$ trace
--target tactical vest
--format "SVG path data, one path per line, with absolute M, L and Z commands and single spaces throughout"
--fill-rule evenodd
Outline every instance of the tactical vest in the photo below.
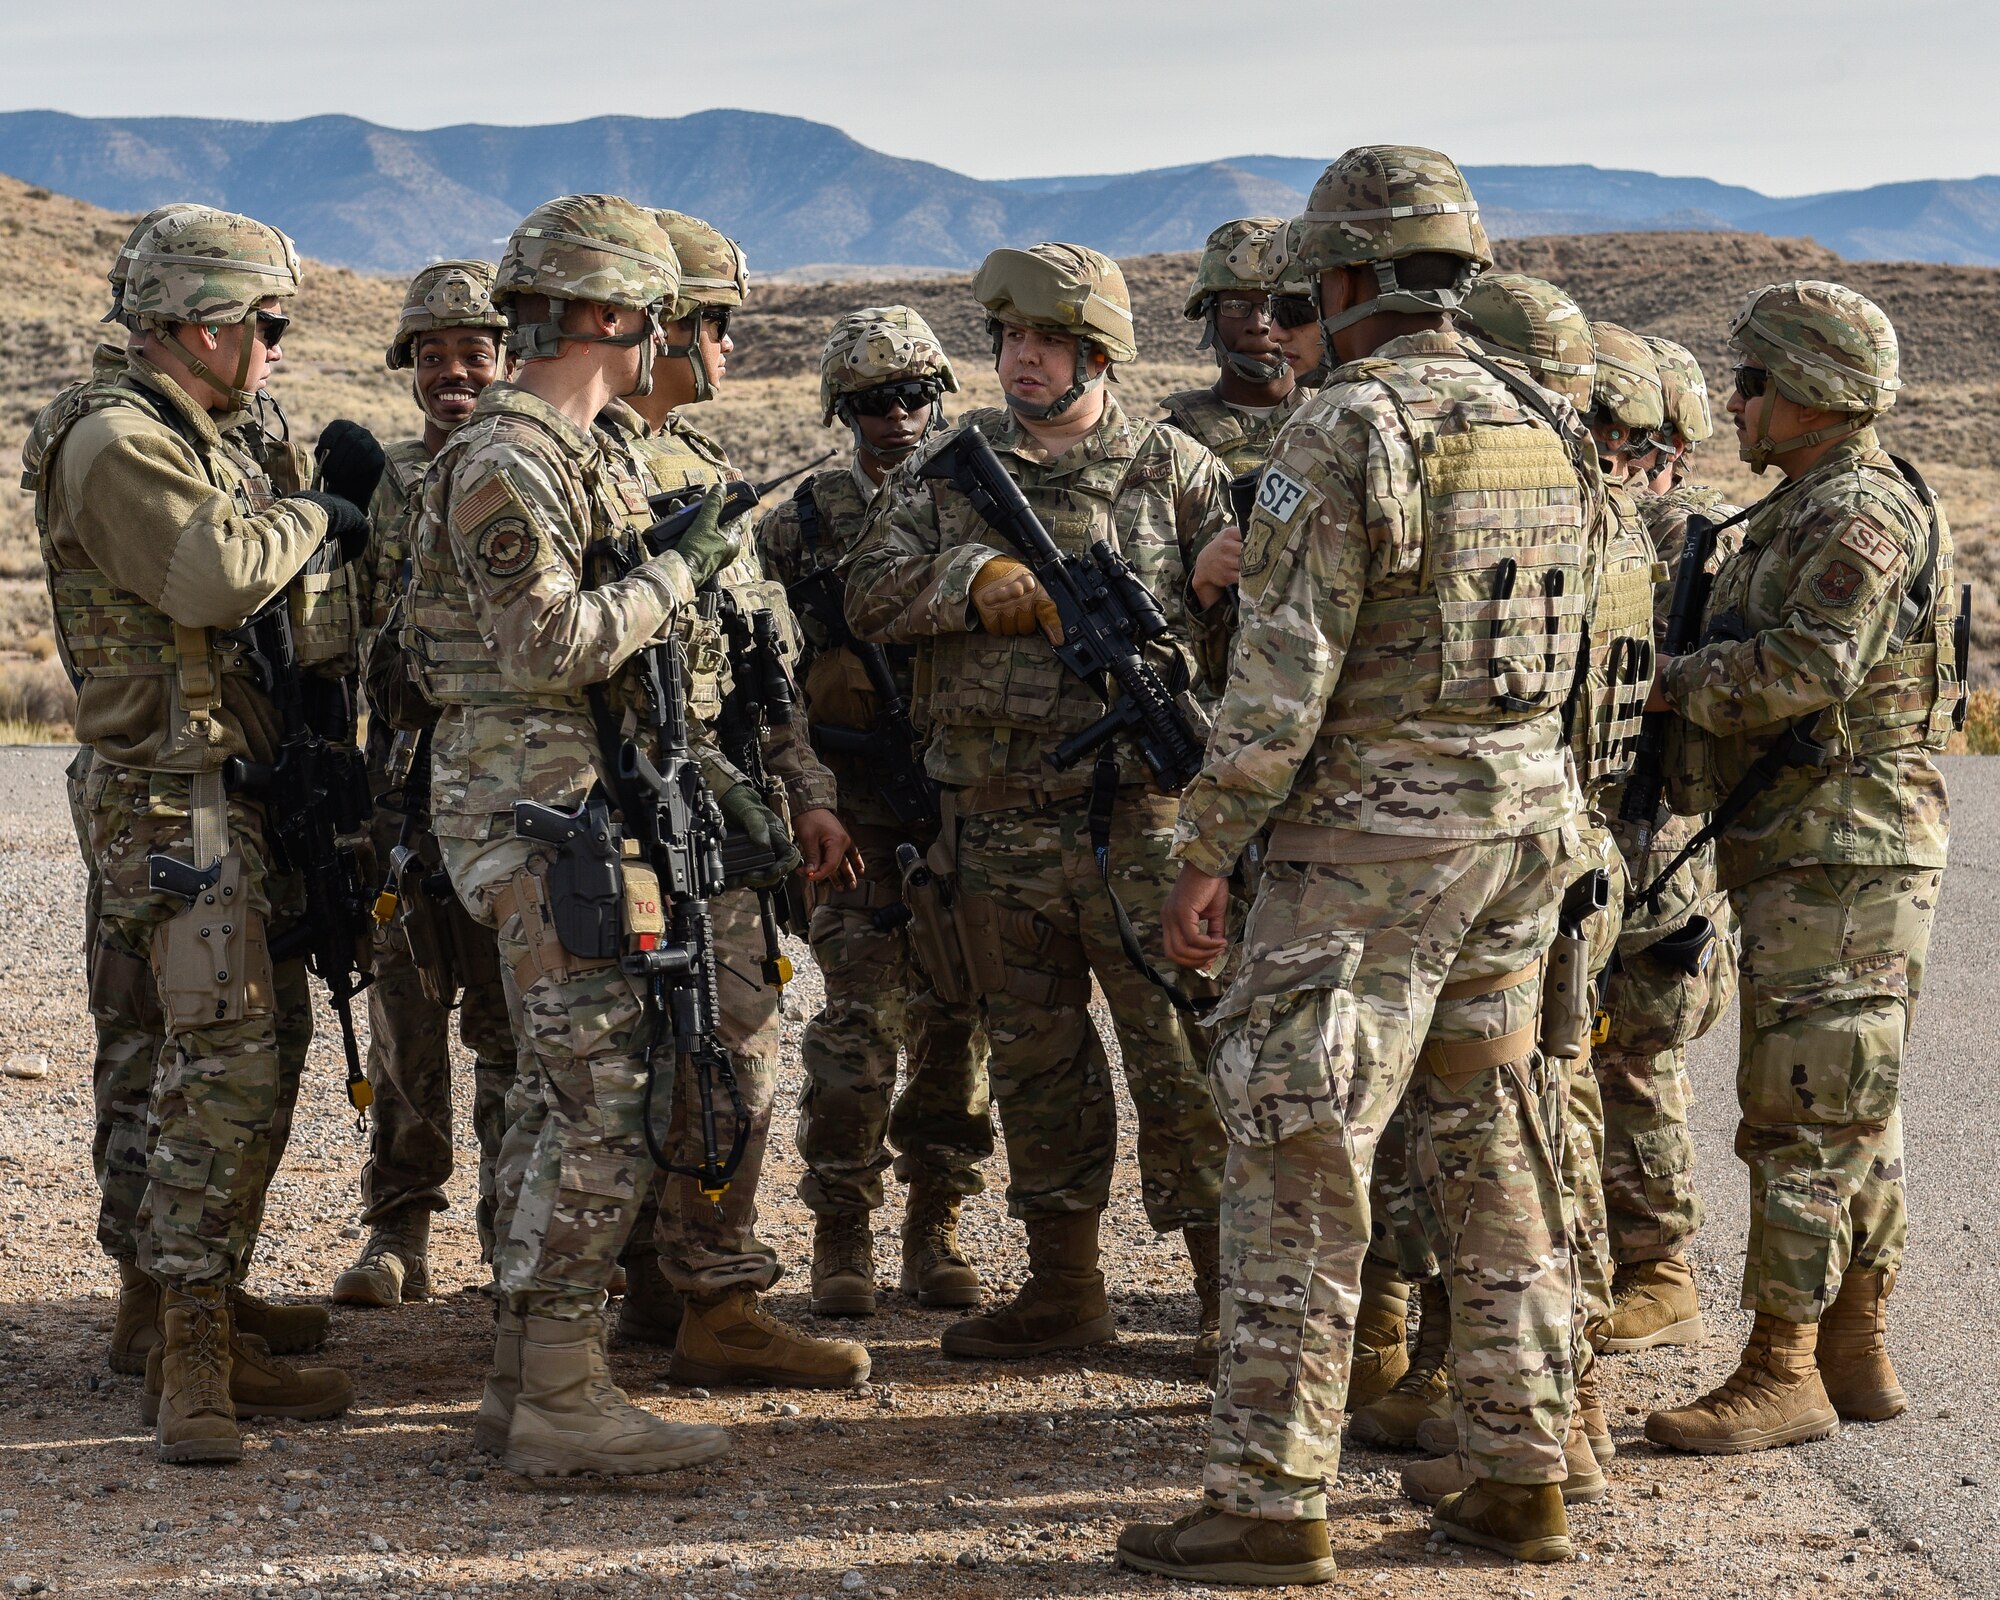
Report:
M 1567 713 L 1569 742 L 1586 795 L 1630 769 L 1654 668 L 1653 618 L 1656 587 L 1667 579 L 1636 503 L 1622 487 L 1607 487 L 1607 542 L 1590 607 L 1585 649 Z
M 1578 657 L 1587 600 L 1586 534 L 1581 489 L 1564 441 L 1550 426 L 1523 413 L 1505 387 L 1480 372 L 1475 391 L 1440 397 L 1418 373 L 1439 363 L 1370 359 L 1341 368 L 1341 381 L 1375 381 L 1391 395 L 1422 472 L 1421 518 L 1403 527 L 1397 545 L 1376 555 L 1387 568 L 1363 604 L 1320 737 L 1366 732 L 1417 718 L 1498 726 L 1528 722 L 1556 712 L 1568 697 Z
M 1282 403 L 1265 418 L 1251 418 L 1216 397 L 1211 388 L 1175 393 L 1162 402 L 1168 421 L 1208 448 L 1223 462 L 1233 477 L 1262 465 L 1268 457 L 1279 427 L 1288 412 Z

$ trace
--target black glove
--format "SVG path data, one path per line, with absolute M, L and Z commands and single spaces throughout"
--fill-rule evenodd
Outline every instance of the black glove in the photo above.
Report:
M 318 488 L 346 500 L 365 514 L 386 467 L 385 452 L 370 432 L 359 424 L 347 419 L 336 419 L 325 426 L 314 448 Z
M 338 546 L 342 565 L 355 560 L 365 552 L 369 541 L 370 527 L 368 519 L 358 507 L 344 496 L 315 490 L 301 490 L 284 498 L 303 501 L 318 506 L 326 513 L 328 523 L 325 540 Z

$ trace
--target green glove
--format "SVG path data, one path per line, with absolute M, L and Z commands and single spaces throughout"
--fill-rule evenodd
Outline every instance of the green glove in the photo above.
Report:
M 802 864 L 802 856 L 786 832 L 778 816 L 766 806 L 754 786 L 748 783 L 736 783 L 720 797 L 720 807 L 729 831 L 745 836 L 771 863 L 743 876 L 740 886 L 761 890 L 775 888 Z
M 701 504 L 700 511 L 673 548 L 690 571 L 698 589 L 735 560 L 741 548 L 737 533 L 722 528 L 721 517 L 724 501 L 724 489 L 720 485 L 710 487 Z

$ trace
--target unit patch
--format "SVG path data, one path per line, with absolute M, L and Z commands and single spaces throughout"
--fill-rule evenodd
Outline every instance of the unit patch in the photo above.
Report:
M 1813 591 L 1826 606 L 1838 609 L 1851 605 L 1860 591 L 1864 575 L 1853 565 L 1843 560 L 1836 559 L 1823 568 L 1812 580 Z
M 496 579 L 508 579 L 527 569 L 534 560 L 538 549 L 538 537 L 522 517 L 502 517 L 488 525 L 479 536 L 476 552 L 486 571 Z

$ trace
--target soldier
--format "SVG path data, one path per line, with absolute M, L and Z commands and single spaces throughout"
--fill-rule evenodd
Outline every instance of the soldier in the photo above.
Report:
M 638 530 L 652 521 L 641 486 L 599 448 L 590 426 L 609 401 L 649 386 L 658 329 L 679 288 L 674 248 L 650 213 L 617 196 L 570 195 L 537 207 L 509 238 L 491 295 L 507 315 L 517 377 L 488 385 L 432 464 L 416 541 L 406 634 L 439 717 L 434 736 L 433 819 L 454 889 L 477 921 L 495 928 L 522 1058 L 499 1168 L 494 1265 L 497 1335 L 474 1444 L 528 1474 L 652 1472 L 712 1459 L 729 1447 L 720 1428 L 665 1423 L 631 1404 L 606 1374 L 602 1318 L 607 1282 L 652 1164 L 644 1131 L 643 991 L 615 962 L 572 956 L 555 930 L 563 882 L 551 877 L 555 849 L 517 834 L 512 811 L 517 799 L 575 811 L 598 784 L 598 730 L 589 695 L 693 601 L 695 588 L 735 552 L 710 515 L 679 546 L 600 588 L 584 588 L 583 553 L 598 538 Z
M 756 1236 L 756 1196 L 767 1145 L 780 1053 L 779 980 L 751 981 L 764 965 L 764 935 L 755 884 L 730 891 L 711 903 L 722 967 L 723 1034 L 749 1118 L 743 1157 L 726 1195 L 717 1203 L 703 1198 L 693 1178 L 663 1174 L 643 1209 L 623 1259 L 629 1283 L 619 1325 L 621 1337 L 673 1346 L 672 1372 L 680 1381 L 701 1384 L 775 1383 L 846 1389 L 867 1379 L 868 1353 L 853 1341 L 822 1339 L 794 1330 L 772 1317 L 757 1298 L 778 1279 L 776 1252 Z M 637 463 L 654 492 L 703 491 L 736 476 L 720 447 L 684 416 L 684 408 L 713 398 L 726 376 L 731 315 L 744 304 L 749 289 L 741 247 L 702 221 L 671 210 L 657 213 L 683 268 L 679 293 L 651 390 L 612 410 L 599 423 L 617 447 Z M 724 753 L 763 764 L 782 788 L 797 845 L 762 887 L 780 889 L 803 852 L 807 877 L 852 886 L 852 842 L 836 815 L 834 780 L 791 724 L 772 727 L 760 747 Z M 770 609 L 790 649 L 796 650 L 797 629 L 780 586 L 768 581 L 749 543 L 715 579 L 746 613 Z M 699 1101 L 692 1082 L 683 1084 L 669 1137 L 680 1164 L 691 1164 L 700 1147 Z M 720 702 L 720 687 L 698 709 L 712 719 Z M 747 744 L 760 745 L 755 730 L 740 730 Z
M 1296 251 L 1292 225 L 1288 223 L 1275 239 L 1269 260 L 1273 278 L 1270 288 L 1272 336 L 1300 388 L 1313 389 L 1323 386 L 1331 369 L 1318 317 L 1315 279 Z
M 1277 432 L 1308 392 L 1298 387 L 1278 340 L 1269 284 L 1272 252 L 1284 223 L 1275 218 L 1251 218 L 1225 223 L 1208 237 L 1182 314 L 1205 328 L 1198 348 L 1211 351 L 1220 371 L 1209 388 L 1174 393 L 1161 402 L 1167 420 L 1210 449 L 1234 475 L 1260 467 Z
M 906 823 L 909 797 L 884 794 L 895 775 L 835 735 L 875 732 L 885 711 L 857 651 L 848 639 L 834 567 L 860 538 L 869 502 L 886 473 L 944 425 L 941 396 L 959 389 L 950 361 L 925 321 L 906 306 L 851 311 L 836 321 L 820 362 L 823 425 L 844 420 L 855 442 L 850 463 L 815 474 L 762 520 L 757 543 L 768 569 L 797 598 L 802 583 L 822 572 L 824 615 L 796 604 L 805 637 L 804 689 L 817 752 L 837 777 L 842 814 L 867 866 L 860 886 L 834 892 L 812 918 L 811 943 L 827 989 L 825 1006 L 805 1028 L 800 1053 L 807 1086 L 799 1112 L 800 1194 L 815 1213 L 811 1306 L 824 1315 L 872 1315 L 876 1305 L 869 1213 L 883 1204 L 882 1174 L 894 1144 L 896 1175 L 910 1186 L 902 1231 L 901 1291 L 926 1306 L 976 1306 L 981 1282 L 957 1241 L 960 1198 L 984 1189 L 978 1165 L 994 1148 L 986 1079 L 986 1045 L 975 1006 L 942 998 L 915 948 L 900 883 L 898 845 L 929 851 L 937 827 Z M 884 652 L 905 707 L 911 698 L 911 651 Z M 902 1094 L 895 1093 L 899 1047 L 909 1062 Z M 908 750 L 905 768 L 922 759 Z
M 1183 1232 L 1201 1305 L 1201 1339 L 1213 1348 L 1221 1133 L 1191 1037 L 1164 996 L 1128 961 L 1115 932 L 1116 890 L 1143 942 L 1153 950 L 1177 798 L 1150 789 L 1132 752 L 1117 751 L 1100 782 L 1080 767 L 1058 774 L 1045 759 L 1061 740 L 1095 722 L 1107 709 L 1095 691 L 1067 675 L 1049 652 L 1054 603 L 955 487 L 919 476 L 935 445 L 924 446 L 888 477 L 848 565 L 847 618 L 864 640 L 918 645 L 928 772 L 944 786 L 944 847 L 956 862 L 961 933 L 992 1050 L 989 1069 L 1010 1156 L 1009 1212 L 1026 1223 L 1031 1273 L 1010 1304 L 945 1329 L 941 1348 L 957 1356 L 1022 1357 L 1116 1337 L 1098 1260 L 1098 1227 L 1115 1163 L 1116 1114 L 1104 1050 L 1087 1010 L 1093 973 L 1107 998 L 1137 1116 L 1142 1201 L 1156 1230 Z M 1210 453 L 1173 428 L 1129 419 L 1106 385 L 1116 364 L 1137 358 L 1126 283 L 1115 261 L 1083 247 L 1054 243 L 990 253 L 973 282 L 986 309 L 1007 410 L 975 410 L 957 426 L 981 432 L 1057 542 L 1074 554 L 1101 538 L 1125 553 L 1170 620 L 1162 659 L 1181 683 L 1218 676 L 1240 541 L 1228 521 L 1226 471 Z
M 1407 1090 L 1411 1156 L 1441 1224 L 1471 1486 L 1442 1498 L 1432 1526 L 1448 1537 L 1539 1562 L 1570 1554 L 1561 1494 L 1572 1385 L 1572 1274 L 1551 1107 L 1558 1082 L 1538 1045 L 1543 959 L 1556 936 L 1560 890 L 1579 848 L 1562 721 L 1580 641 L 1590 497 L 1573 464 L 1582 430 L 1535 388 L 1479 354 L 1449 320 L 1491 250 L 1463 176 L 1446 156 L 1409 146 L 1352 149 L 1325 170 L 1294 235 L 1318 278 L 1324 336 L 1342 366 L 1285 430 L 1265 471 L 1241 560 L 1241 618 L 1206 767 L 1184 795 L 1175 846 L 1182 872 L 1163 912 L 1169 957 L 1186 966 L 1212 959 L 1223 945 L 1229 869 L 1268 824 L 1263 879 L 1247 923 L 1241 970 L 1220 1008 L 1211 1077 L 1231 1140 L 1222 1214 L 1227 1258 L 1223 1351 L 1201 1506 L 1172 1525 L 1130 1525 L 1117 1541 L 1124 1565 L 1187 1579 L 1284 1584 L 1331 1577 L 1324 1489 L 1334 1476 L 1377 1139 Z
M 1886 1307 L 1907 1238 L 1898 1082 L 1946 857 L 1949 811 L 1937 762 L 1963 689 L 1953 659 L 1952 539 L 1940 506 L 1914 469 L 1885 453 L 1872 426 L 1899 390 L 1897 336 L 1878 306 L 1842 285 L 1808 281 L 1768 286 L 1750 295 L 1730 330 L 1740 361 L 1730 408 L 1743 458 L 1759 473 L 1775 461 L 1785 481 L 1745 515 L 1743 543 L 1715 576 L 1703 647 L 1662 664 L 1653 703 L 1685 719 L 1669 767 L 1676 810 L 1716 813 L 1719 881 L 1729 890 L 1742 934 L 1738 1152 L 1750 1167 L 1751 1199 L 1743 1301 L 1756 1320 L 1736 1373 L 1698 1402 L 1648 1418 L 1647 1437 L 1670 1448 L 1730 1454 L 1828 1436 L 1839 1421 L 1886 1419 L 1908 1403 L 1885 1348 Z
M 474 921 L 453 896 L 435 906 L 444 949 L 461 952 L 462 972 L 421 973 L 401 927 L 383 923 L 374 936 L 367 1071 L 374 1093 L 369 1158 L 361 1179 L 364 1224 L 372 1230 L 356 1262 L 335 1279 L 331 1298 L 337 1303 L 383 1308 L 430 1297 L 428 1245 L 431 1214 L 446 1208 L 444 1189 L 453 1168 L 449 1041 L 450 989 L 463 986 L 457 1003 L 460 1037 L 474 1056 L 474 1126 L 481 1153 L 476 1219 L 483 1261 L 492 1260 L 495 1168 L 504 1126 L 504 1099 L 515 1072 L 515 1051 L 492 931 Z M 425 471 L 452 431 L 470 417 L 479 394 L 501 374 L 500 339 L 507 322 L 489 298 L 495 269 L 485 261 L 435 262 L 413 278 L 386 360 L 390 370 L 409 370 L 423 432 L 387 447 L 387 467 L 371 508 L 370 551 L 361 568 L 364 656 L 374 648 L 402 591 Z M 437 868 L 442 855 L 424 820 L 429 795 L 409 793 L 412 785 L 427 786 L 429 761 L 414 759 L 414 729 L 403 742 L 400 773 L 390 773 L 393 729 L 389 706 L 374 706 L 367 749 L 371 792 L 379 798 L 371 831 L 377 861 L 386 869 L 399 842 Z
M 157 1024 L 163 1048 L 152 1069 L 146 1182 L 132 1225 L 137 1264 L 158 1297 L 158 1340 L 148 1352 L 146 1402 L 161 1460 L 179 1463 L 240 1458 L 239 1415 L 331 1416 L 352 1402 L 352 1384 L 332 1369 L 296 1369 L 272 1357 L 265 1328 L 296 1345 L 315 1330 L 272 1323 L 269 1309 L 240 1295 L 267 1189 L 282 1144 L 312 1028 L 302 961 L 271 962 L 269 926 L 301 912 L 300 884 L 274 870 L 262 804 L 224 791 L 221 769 L 231 756 L 266 763 L 275 758 L 278 716 L 228 632 L 287 589 L 310 560 L 331 570 L 360 551 L 376 460 L 328 455 L 322 476 L 340 494 L 297 490 L 280 498 L 256 460 L 223 430 L 237 426 L 281 354 L 282 302 L 299 288 L 299 259 L 283 234 L 236 214 L 191 206 L 159 217 L 132 244 L 120 306 L 133 338 L 122 362 L 103 362 L 50 421 L 34 484 L 62 657 L 79 685 L 78 736 L 93 752 L 82 795 L 99 874 L 92 1007 L 118 1013 L 136 1036 Z M 151 857 L 213 872 L 198 903 L 152 886 Z

